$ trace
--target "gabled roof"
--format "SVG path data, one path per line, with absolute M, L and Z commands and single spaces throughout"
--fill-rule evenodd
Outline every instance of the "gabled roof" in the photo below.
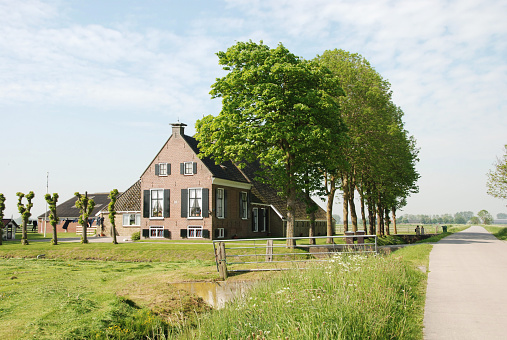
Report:
M 80 213 L 80 209 L 76 208 L 75 205 L 78 197 L 74 196 L 66 201 L 58 205 L 56 210 L 58 218 L 63 219 L 70 218 L 75 219 L 79 218 Z M 95 205 L 93 210 L 90 215 L 90 217 L 95 215 L 99 211 L 101 210 L 109 204 L 110 200 L 108 197 L 109 193 L 94 193 L 92 194 L 88 194 L 88 198 L 93 198 Z M 44 218 L 45 214 L 41 214 L 38 218 Z M 46 216 L 49 216 L 50 211 L 46 211 Z
M 240 182 L 248 183 L 249 182 L 238 168 L 231 162 L 227 161 L 219 165 L 216 164 L 215 161 L 208 157 L 204 157 L 200 159 L 204 164 L 210 171 L 212 173 L 213 177 L 223 179 Z M 198 141 L 193 137 L 183 135 L 184 139 L 187 143 L 197 155 L 199 154 Z
M 119 195 L 115 204 L 115 210 L 118 212 L 122 211 L 123 212 L 130 211 L 128 212 L 141 211 L 141 182 L 142 181 L 138 180 L 130 187 L 123 193 Z
M 287 217 L 287 205 L 286 200 L 279 196 L 274 188 L 258 179 L 258 173 L 261 169 L 259 162 L 253 163 L 243 163 L 243 169 L 241 169 L 242 173 L 247 177 L 252 186 L 252 192 L 255 197 L 261 201 L 260 203 L 272 205 L 282 214 L 285 220 Z M 296 198 L 295 215 L 297 220 L 307 220 L 306 205 L 301 196 Z M 316 220 L 326 220 L 326 213 L 320 206 L 315 214 Z
M 7 226 L 11 221 L 13 223 L 15 227 L 18 227 L 19 226 L 14 219 L 2 219 L 3 225 L 3 226 Z

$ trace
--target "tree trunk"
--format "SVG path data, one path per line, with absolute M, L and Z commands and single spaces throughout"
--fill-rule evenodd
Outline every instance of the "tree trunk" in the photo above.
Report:
M 295 211 L 296 195 L 295 188 L 291 186 L 288 188 L 287 205 L 287 221 L 286 234 L 287 238 L 294 237 L 295 215 Z M 292 239 L 287 239 L 286 243 L 288 248 L 294 249 L 296 242 Z
M 364 194 L 361 189 L 360 191 L 356 184 L 356 188 L 360 196 L 361 211 L 361 215 L 363 227 L 363 229 L 365 232 L 365 234 L 368 229 L 367 230 L 367 225 L 365 213 L 365 203 Z
M 390 224 L 389 213 L 389 209 L 385 208 L 387 209 L 384 209 L 385 219 L 384 218 L 385 222 L 386 230 L 386 235 L 390 235 Z
M 52 245 L 56 245 L 58 244 L 57 235 L 57 228 L 56 224 L 54 225 L 52 225 L 53 236 L 52 237 Z
M 82 242 L 83 244 L 87 244 L 88 243 L 87 234 L 88 221 L 88 217 L 87 212 L 86 214 L 88 208 L 87 191 L 85 191 L 85 199 L 86 205 L 84 205 L 83 213 L 82 234 Z
M 112 225 L 113 243 L 112 241 L 113 244 L 118 244 L 116 234 L 116 228 L 114 222 Z
M 27 228 L 28 218 L 23 218 L 22 221 L 22 235 L 21 244 L 24 245 L 28 245 L 29 243 L 27 239 Z
M 344 233 L 348 231 L 348 182 L 347 177 L 346 175 L 342 177 L 343 197 L 343 231 Z
M 332 210 L 335 192 L 336 192 L 336 178 L 335 176 L 331 176 L 330 181 L 330 186 L 327 197 L 326 215 L 327 225 L 327 235 L 328 237 L 326 241 L 327 244 L 332 244 L 334 239 L 330 236 L 333 236 L 334 232 L 333 227 L 333 223 Z M 327 173 L 326 175 L 326 182 L 327 180 Z M 326 191 L 327 189 L 327 183 L 326 185 Z
M 368 217 L 369 215 L 369 234 L 372 235 L 376 234 L 376 219 L 375 215 L 376 207 L 370 190 L 368 190 L 367 193 Z
M 353 232 L 357 232 L 357 216 L 355 206 L 354 197 L 355 195 L 354 190 L 355 184 L 354 186 L 353 181 L 352 179 L 349 183 L 349 196 L 348 194 L 349 202 L 350 213 L 351 217 L 352 229 Z
M 397 226 L 396 213 L 396 209 L 394 206 L 392 209 L 392 218 L 394 230 L 394 234 L 397 235 Z
M 311 245 L 315 245 L 315 239 L 313 238 L 315 235 L 315 212 L 318 208 L 311 198 L 310 195 L 309 191 L 305 190 L 305 200 L 307 212 L 307 218 L 308 216 L 310 222 L 309 229 L 309 244 Z

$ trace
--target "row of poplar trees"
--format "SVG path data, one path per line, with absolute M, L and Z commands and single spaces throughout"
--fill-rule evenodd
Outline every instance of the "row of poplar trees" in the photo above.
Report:
M 28 221 L 31 215 L 31 209 L 33 205 L 32 201 L 36 194 L 31 190 L 28 194 L 17 192 L 18 200 L 17 206 L 22 219 L 22 230 L 21 243 L 28 246 L 27 227 Z M 88 218 L 95 206 L 94 200 L 88 197 L 87 193 L 83 194 L 75 192 L 76 200 L 75 206 L 80 209 L 79 223 L 83 226 L 82 237 L 82 243 L 88 243 L 87 232 Z M 59 222 L 59 218 L 57 214 L 57 204 L 59 196 L 56 192 L 53 195 L 47 194 L 44 197 L 49 206 L 49 221 L 52 226 L 52 237 L 51 244 L 58 245 L 57 232 L 57 225 Z M 117 245 L 115 225 L 115 221 L 116 211 L 114 207 L 119 193 L 117 189 L 113 189 L 109 195 L 110 203 L 108 207 L 110 221 L 112 226 L 113 243 Z M 3 232 L 3 221 L 5 206 L 5 198 L 4 194 L 0 193 L 0 245 L 2 244 Z M 26 197 L 27 203 L 23 203 L 22 199 Z
M 293 54 L 281 44 L 273 49 L 264 44 L 250 41 L 237 43 L 223 52 L 218 52 L 219 63 L 227 73 L 212 85 L 211 96 L 222 100 L 222 109 L 218 116 L 205 116 L 196 123 L 197 137 L 202 156 L 213 157 L 217 163 L 230 160 L 241 166 L 245 162 L 259 162 L 263 170 L 257 174 L 258 178 L 274 187 L 287 202 L 287 237 L 294 237 L 295 205 L 298 199 L 306 202 L 308 216 L 311 222 L 310 237 L 314 234 L 314 215 L 318 208 L 310 196 L 327 197 L 327 235 L 333 236 L 332 209 L 334 197 L 339 189 L 343 194 L 344 231 L 349 231 L 349 220 L 353 231 L 358 229 L 357 209 L 354 202 L 357 192 L 361 203 L 360 211 L 364 229 L 370 234 L 389 234 L 389 214 L 395 222 L 396 210 L 405 205 L 407 196 L 418 191 L 416 184 L 419 176 L 415 168 L 418 152 L 414 139 L 404 128 L 402 110 L 393 103 L 390 85 L 362 56 L 342 50 L 329 50 L 311 60 L 306 60 Z M 287 246 L 294 246 L 294 240 L 288 239 Z

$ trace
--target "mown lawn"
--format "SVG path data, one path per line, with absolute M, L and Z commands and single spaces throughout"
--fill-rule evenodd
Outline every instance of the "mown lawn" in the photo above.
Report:
M 500 240 L 507 240 L 507 227 L 505 226 L 484 226 L 485 229 L 491 233 L 497 238 Z

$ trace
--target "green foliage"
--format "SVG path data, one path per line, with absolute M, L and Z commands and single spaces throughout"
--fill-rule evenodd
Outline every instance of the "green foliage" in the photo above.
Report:
M 287 199 L 288 216 L 287 235 L 293 237 L 295 196 L 298 189 L 307 188 L 313 189 L 319 179 L 308 175 L 318 171 L 318 166 L 322 166 L 344 138 L 344 128 L 339 114 L 340 110 L 334 98 L 340 96 L 343 92 L 336 80 L 326 68 L 313 61 L 307 61 L 291 53 L 280 43 L 277 48 L 272 49 L 262 43 L 258 44 L 251 42 L 240 42 L 228 48 L 226 52 L 218 52 L 219 62 L 228 73 L 213 84 L 211 92 L 212 98 L 222 98 L 222 109 L 218 117 L 208 116 L 196 122 L 196 138 L 199 142 L 201 156 L 213 157 L 217 163 L 229 160 L 237 162 L 259 162 L 264 171 L 257 176 L 260 181 L 269 178 L 270 185 L 276 188 L 281 196 Z M 311 186 L 305 182 L 307 178 L 315 179 Z
M 22 219 L 22 236 L 21 243 L 24 245 L 28 245 L 27 234 L 27 228 L 28 220 L 31 215 L 30 211 L 33 206 L 32 200 L 35 196 L 32 190 L 25 196 L 25 193 L 17 192 L 18 200 L 17 207 L 18 205 L 18 210 L 21 215 Z M 22 198 L 26 197 L 27 201 L 26 207 L 22 202 Z
M 478 217 L 482 223 L 483 224 L 492 224 L 493 220 L 493 218 L 491 214 L 486 210 L 482 210 L 477 213 L 477 215 Z
M 478 218 L 480 217 L 474 216 L 472 216 L 469 221 L 470 224 L 480 224 L 481 222 L 482 221 Z
M 110 193 L 108 197 L 110 200 L 110 202 L 108 206 L 109 215 L 109 219 L 110 219 L 113 237 L 113 244 L 117 244 L 118 243 L 116 239 L 116 232 L 115 217 L 116 215 L 115 204 L 117 200 L 119 193 L 117 189 L 113 189 Z
M 507 229 L 506 227 L 486 226 L 485 225 L 485 229 L 491 233 L 498 239 L 503 241 L 507 241 Z
M 79 223 L 80 223 L 83 229 L 82 240 L 84 244 L 88 243 L 87 234 L 88 218 L 95 206 L 95 203 L 93 199 L 89 199 L 85 191 L 85 195 L 81 195 L 78 191 L 74 194 L 77 198 L 75 206 L 80 209 Z
M 131 239 L 133 241 L 139 241 L 141 239 L 140 232 L 138 231 L 133 233 L 132 232 Z
M 59 196 L 57 193 L 54 193 L 52 197 L 50 194 L 46 194 L 44 197 L 49 206 L 50 212 L 49 219 L 52 226 L 53 231 L 52 242 L 51 240 L 52 245 L 56 245 L 58 244 L 57 237 L 57 229 L 56 227 L 59 221 L 57 214 L 56 208 Z
M 507 199 L 507 143 L 504 147 L 504 154 L 501 158 L 497 158 L 494 171 L 490 171 L 487 176 L 488 176 L 487 187 L 487 193 L 492 196 L 498 198 Z

